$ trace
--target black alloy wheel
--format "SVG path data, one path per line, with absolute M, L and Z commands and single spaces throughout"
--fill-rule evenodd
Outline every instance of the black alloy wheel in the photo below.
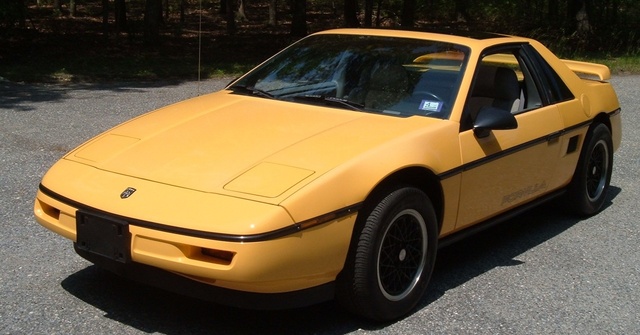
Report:
M 602 209 L 607 193 L 611 178 L 613 161 L 613 149 L 611 133 L 608 127 L 603 124 L 597 124 L 589 131 L 582 150 L 574 176 L 568 190 L 568 195 L 567 200 L 575 213 L 581 216 L 587 216 L 594 215 Z
M 354 232 L 351 248 L 343 271 L 337 279 L 337 300 L 348 310 L 354 313 L 376 321 L 387 321 L 396 319 L 409 313 L 421 299 L 427 287 L 436 258 L 438 226 L 434 209 L 428 197 L 419 189 L 412 187 L 402 187 L 394 190 L 379 198 L 359 215 Z

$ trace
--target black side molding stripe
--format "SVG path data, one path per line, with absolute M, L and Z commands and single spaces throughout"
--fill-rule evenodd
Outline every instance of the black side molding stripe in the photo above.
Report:
M 188 236 L 213 240 L 232 242 L 259 242 L 271 240 L 294 234 L 307 229 L 357 213 L 363 203 L 354 204 L 319 216 L 311 219 L 299 222 L 283 228 L 259 234 L 243 235 L 239 235 L 210 232 L 171 226 L 112 214 L 80 203 L 60 195 L 40 184 L 39 188 L 41 192 L 57 200 L 75 208 L 94 213 L 108 216 L 128 222 L 131 225 L 171 233 Z
M 593 122 L 593 119 L 592 119 L 544 136 L 508 149 L 463 165 L 459 167 L 437 174 L 441 181 L 442 180 L 472 169 L 488 163 L 492 161 L 539 144 L 542 143 L 551 141 L 560 137 L 567 133 L 577 129 L 590 126 Z M 621 112 L 621 107 L 608 113 L 609 117 L 615 116 Z
M 621 109 L 620 107 L 615 110 L 609 113 L 608 113 L 610 117 L 613 116 L 614 116 L 621 113 Z
M 477 233 L 492 227 L 512 218 L 540 205 L 541 204 L 557 197 L 561 196 L 566 193 L 566 187 L 552 192 L 530 202 L 524 204 L 502 214 L 488 220 L 463 229 L 450 235 L 440 238 L 438 244 L 438 248 L 444 248 Z

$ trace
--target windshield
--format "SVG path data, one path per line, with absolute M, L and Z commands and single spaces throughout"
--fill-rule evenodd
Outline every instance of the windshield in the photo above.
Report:
M 368 112 L 382 113 L 400 116 L 418 115 L 447 118 L 458 91 L 463 69 L 469 52 L 466 47 L 449 43 L 424 40 L 391 37 L 328 34 L 311 36 L 296 43 L 235 82 L 228 88 L 238 94 L 250 94 L 266 98 L 313 104 L 317 104 Z

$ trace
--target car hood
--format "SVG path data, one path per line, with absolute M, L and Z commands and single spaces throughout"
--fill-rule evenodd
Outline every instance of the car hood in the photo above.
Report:
M 238 95 L 223 91 L 169 106 L 129 121 L 91 140 L 70 153 L 64 158 L 118 174 L 204 192 L 225 194 L 240 197 L 258 198 L 262 201 L 273 203 L 336 166 L 400 134 L 422 127 L 421 123 L 439 121 L 421 117 L 419 122 L 407 122 L 406 118 L 379 115 Z

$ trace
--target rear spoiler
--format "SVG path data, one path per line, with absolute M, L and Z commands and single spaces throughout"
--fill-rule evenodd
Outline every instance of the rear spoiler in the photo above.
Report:
M 606 65 L 563 59 L 561 60 L 575 73 L 581 78 L 586 79 L 605 81 L 610 80 L 611 76 L 610 70 Z M 513 65 L 517 65 L 517 60 L 512 55 L 496 54 L 487 56 L 483 60 L 483 62 L 488 63 Z
M 593 79 L 597 78 L 601 81 L 605 81 L 610 79 L 611 77 L 610 69 L 605 65 L 593 63 L 577 61 L 562 59 L 563 62 L 574 72 L 580 77 L 586 79 Z

